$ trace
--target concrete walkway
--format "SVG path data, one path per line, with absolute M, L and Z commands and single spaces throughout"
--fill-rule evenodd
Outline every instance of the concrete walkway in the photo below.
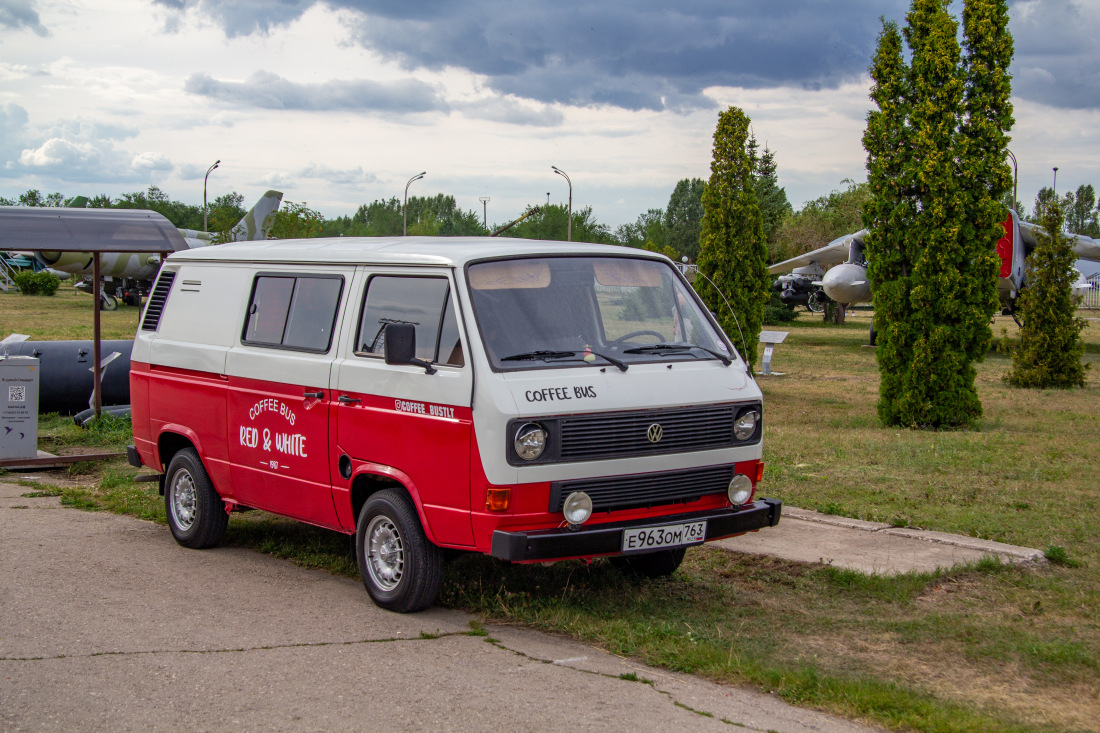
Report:
M 890 525 L 822 514 L 816 512 L 785 506 L 779 525 L 739 537 L 717 541 L 717 545 L 741 552 L 773 556 L 800 562 L 819 562 L 868 573 L 893 574 L 913 571 L 924 572 L 976 561 L 987 556 L 999 557 L 1004 563 L 1045 562 L 1043 551 L 963 536 L 911 528 L 896 528 Z
M 850 732 L 871 730 L 848 721 L 784 704 L 772 695 L 714 684 L 696 677 L 651 668 L 574 641 L 521 629 L 489 626 L 488 637 L 470 635 L 470 615 L 437 608 L 413 615 L 392 614 L 374 606 L 358 581 L 333 576 L 240 548 L 193 551 L 177 546 L 164 526 L 124 516 L 62 508 L 56 498 L 23 497 L 26 487 L 0 482 L 0 730 L 207 730 L 584 731 L 730 731 L 730 722 L 752 731 Z M 653 684 L 621 679 L 632 674 Z

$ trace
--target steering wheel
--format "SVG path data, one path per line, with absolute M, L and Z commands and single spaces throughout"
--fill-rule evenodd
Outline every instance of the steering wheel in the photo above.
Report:
M 621 344 L 629 339 L 637 336 L 648 335 L 656 337 L 659 342 L 663 342 L 666 340 L 664 336 L 658 332 L 651 330 L 640 330 L 638 331 L 634 331 L 611 341 L 610 344 Z

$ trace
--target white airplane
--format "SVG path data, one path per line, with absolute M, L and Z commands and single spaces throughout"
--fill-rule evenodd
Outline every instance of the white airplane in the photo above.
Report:
M 820 288 L 834 301 L 851 305 L 871 301 L 871 287 L 866 275 L 866 259 L 863 252 L 863 240 L 867 229 L 837 238 L 824 247 L 770 266 L 769 274 L 777 274 L 790 272 L 814 274 L 829 266 L 820 279 Z M 997 242 L 996 250 L 1001 263 L 997 287 L 1002 307 L 1008 312 L 1013 312 L 1016 299 L 1026 283 L 1026 258 L 1036 246 L 1035 232 L 1042 229 L 1033 224 L 1020 221 L 1016 211 L 1010 211 L 1010 216 L 1003 224 L 1005 235 Z M 1080 235 L 1062 235 L 1073 238 L 1073 249 L 1078 258 L 1100 262 L 1100 241 Z M 1077 280 L 1073 286 L 1074 297 L 1083 297 L 1089 285 L 1076 268 Z
M 161 267 L 162 255 L 158 253 L 119 253 L 100 253 L 100 270 L 104 284 L 101 306 L 104 310 L 115 310 L 118 296 L 127 304 L 137 305 Z M 283 194 L 270 189 L 260 199 L 230 231 L 225 241 L 265 240 L 271 228 Z M 38 263 L 61 277 L 76 275 L 82 278 L 91 278 L 94 266 L 93 255 L 78 252 L 39 251 L 32 254 Z M 180 228 L 179 232 L 189 248 L 203 247 L 220 242 L 218 233 Z M 75 287 L 91 293 L 91 284 L 82 280 Z

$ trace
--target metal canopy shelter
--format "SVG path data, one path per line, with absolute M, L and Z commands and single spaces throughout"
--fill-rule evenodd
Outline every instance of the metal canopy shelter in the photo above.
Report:
M 93 369 L 94 409 L 96 418 L 100 417 L 102 405 L 101 374 L 100 279 L 100 253 L 167 253 L 187 249 L 186 241 L 175 227 L 159 213 L 147 210 L 62 208 L 56 207 L 18 207 L 0 206 L 0 250 L 17 251 L 88 252 L 94 262 L 93 273 L 94 335 Z

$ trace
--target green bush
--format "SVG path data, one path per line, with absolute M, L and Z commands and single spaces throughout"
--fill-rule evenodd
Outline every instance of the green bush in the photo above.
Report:
M 780 298 L 780 294 L 773 290 L 770 295 L 769 299 L 764 308 L 764 325 L 777 325 L 794 321 L 799 316 L 795 309 L 784 304 Z
M 60 279 L 54 274 L 43 271 L 37 272 L 23 271 L 16 274 L 12 279 L 23 295 L 35 295 L 54 296 L 60 284 Z

